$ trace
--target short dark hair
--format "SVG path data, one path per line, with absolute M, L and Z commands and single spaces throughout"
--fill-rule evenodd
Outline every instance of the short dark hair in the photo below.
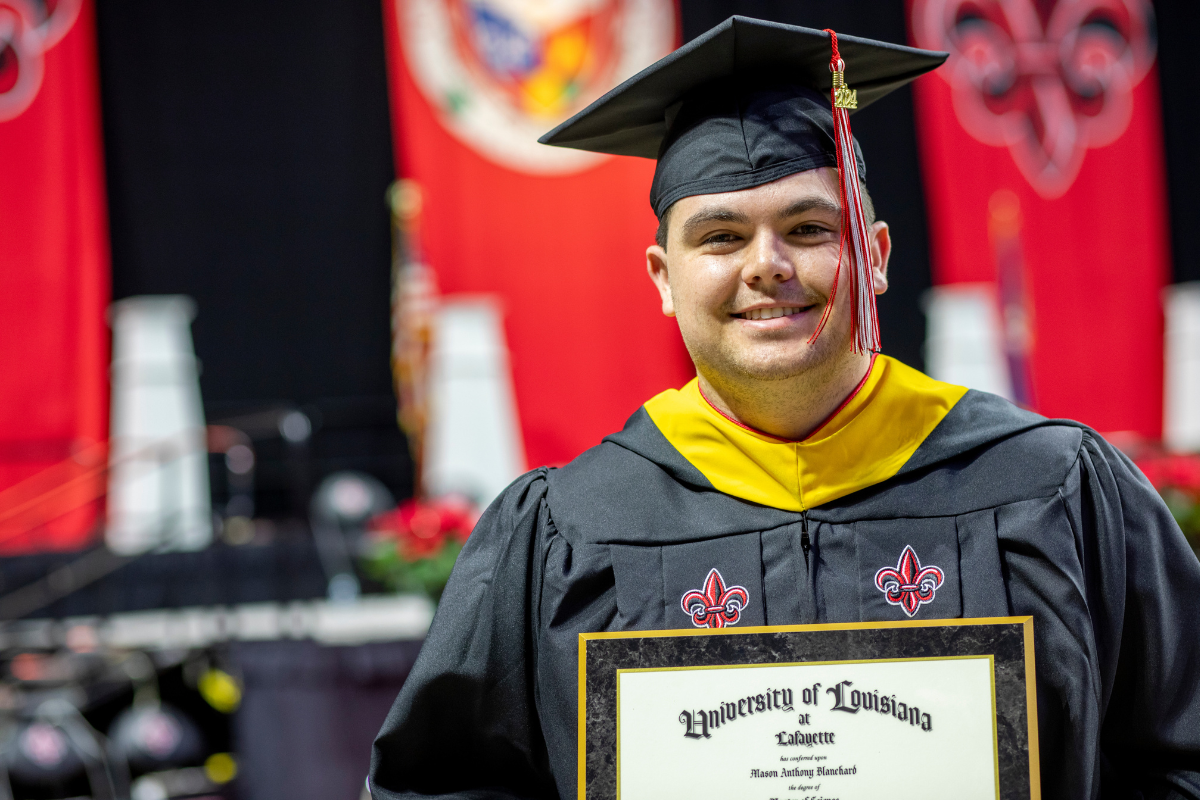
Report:
M 655 237 L 656 244 L 666 251 L 669 220 L 675 204 L 671 204 L 663 213 L 659 219 Z
M 674 203 L 665 210 L 660 218 L 655 237 L 656 244 L 666 251 L 667 245 L 669 222 Z M 876 220 L 876 214 L 872 199 L 865 183 L 860 182 L 860 194 L 862 201 L 865 219 L 868 226 L 872 225 Z

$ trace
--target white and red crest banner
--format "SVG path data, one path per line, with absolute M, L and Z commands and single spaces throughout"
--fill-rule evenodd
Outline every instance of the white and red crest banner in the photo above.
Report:
M 654 163 L 539 145 L 536 138 L 623 80 L 673 50 L 679 37 L 676 0 L 384 0 L 395 140 L 399 175 L 418 181 L 424 197 L 419 246 L 446 295 L 485 293 L 501 300 L 524 450 L 530 465 L 565 463 L 614 430 L 653 393 L 687 382 L 690 365 L 672 320 L 661 317 L 658 298 L 645 276 L 644 249 L 653 242 L 656 221 L 647 201 Z

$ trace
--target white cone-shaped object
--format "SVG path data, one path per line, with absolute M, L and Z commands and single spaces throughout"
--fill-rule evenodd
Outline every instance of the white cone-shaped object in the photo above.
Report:
M 204 420 L 190 326 L 196 310 L 192 300 L 182 296 L 142 296 L 114 302 L 110 312 L 113 334 L 111 442 L 107 541 L 110 548 L 119 553 L 137 553 L 152 549 L 200 549 L 211 543 L 212 527 Z
M 1011 400 L 1013 396 L 1012 386 L 1004 351 L 1004 341 L 998 311 L 994 285 L 989 283 L 941 285 L 930 289 L 924 299 L 927 327 L 925 355 L 927 374 L 938 380 L 996 394 Z
M 427 492 L 433 496 L 460 492 L 484 507 L 526 469 L 501 313 L 497 302 L 489 297 L 474 297 L 444 300 L 436 315 L 430 365 L 430 418 L 426 440 L 424 481 Z
M 1200 452 L 1200 282 L 1189 282 L 1168 287 L 1165 294 L 1165 380 L 1164 403 L 1164 443 L 1170 450 L 1184 452 Z

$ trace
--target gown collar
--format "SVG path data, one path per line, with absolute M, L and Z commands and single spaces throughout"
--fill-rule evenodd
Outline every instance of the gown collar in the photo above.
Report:
M 825 422 L 802 441 L 789 441 L 749 428 L 723 414 L 705 399 L 695 378 L 681 389 L 665 391 L 644 404 L 648 415 L 669 442 L 721 492 L 758 504 L 789 511 L 805 511 L 893 477 L 966 392 L 967 388 L 936 381 L 888 356 L 876 356 L 863 380 Z

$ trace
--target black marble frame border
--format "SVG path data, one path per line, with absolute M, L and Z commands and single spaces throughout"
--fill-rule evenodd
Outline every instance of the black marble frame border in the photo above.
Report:
M 1000 800 L 1040 800 L 1036 699 L 1032 617 L 991 618 L 661 631 L 640 631 L 579 634 L 578 800 L 616 800 L 616 677 L 619 669 L 925 658 L 984 655 L 993 656 Z

